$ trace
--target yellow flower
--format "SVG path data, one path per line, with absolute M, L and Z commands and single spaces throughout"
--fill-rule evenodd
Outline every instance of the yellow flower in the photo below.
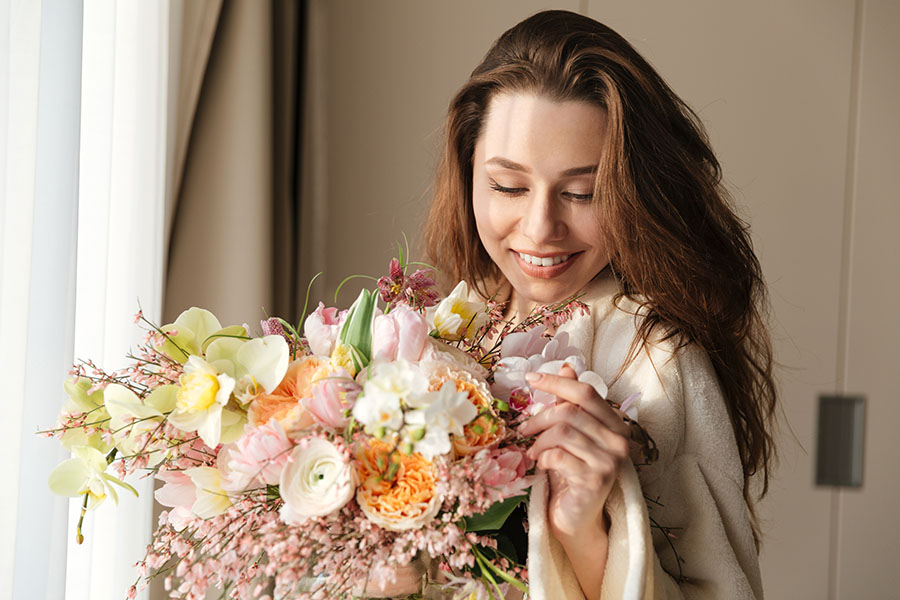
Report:
M 330 362 L 335 370 L 342 368 L 348 372 L 354 378 L 357 372 L 352 356 L 352 349 L 350 346 L 338 343 L 336 346 L 331 356 Z
M 204 372 L 196 372 L 182 375 L 180 380 L 181 386 L 177 393 L 177 409 L 184 412 L 196 412 L 206 409 L 215 402 L 217 393 L 219 389 L 219 382 L 215 375 Z
M 472 338 L 475 333 L 487 320 L 484 303 L 478 302 L 472 302 L 468 300 L 469 293 L 466 281 L 460 281 L 448 297 L 439 303 L 435 309 L 429 309 L 427 316 L 430 323 L 443 339 L 450 340 L 458 340 L 465 337 Z

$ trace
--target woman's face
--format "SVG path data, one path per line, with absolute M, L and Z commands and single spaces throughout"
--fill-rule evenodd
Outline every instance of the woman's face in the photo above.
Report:
M 597 167 L 600 161 L 606 128 L 606 115 L 600 107 L 581 101 L 555 101 L 546 97 L 525 93 L 505 93 L 495 96 L 490 102 L 480 137 L 476 143 L 473 161 L 473 208 L 479 236 L 487 252 L 513 287 L 513 298 L 518 310 L 528 310 L 535 304 L 545 304 L 563 300 L 579 291 L 609 263 L 602 229 L 591 203 Z

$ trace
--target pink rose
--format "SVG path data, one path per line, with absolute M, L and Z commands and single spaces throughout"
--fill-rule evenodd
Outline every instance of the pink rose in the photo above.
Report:
M 304 324 L 304 334 L 313 353 L 318 356 L 330 356 L 333 351 L 346 311 L 339 313 L 337 308 L 326 308 L 321 301 L 316 310 L 308 316 Z
M 312 389 L 312 398 L 303 398 L 301 402 L 306 411 L 314 418 L 316 422 L 324 427 L 337 430 L 345 427 L 349 420 L 347 413 L 353 406 L 358 395 L 362 388 L 350 375 L 345 369 L 338 369 L 327 377 L 316 382 Z
M 503 498 L 515 496 L 531 485 L 531 478 L 525 475 L 529 468 L 533 465 L 533 461 L 526 456 L 524 449 L 514 446 L 492 450 L 483 461 L 480 471 L 480 479 L 486 485 L 496 490 Z
M 227 468 L 222 470 L 226 473 L 223 487 L 233 491 L 244 490 L 250 487 L 277 484 L 289 454 L 293 446 L 281 424 L 274 418 L 267 423 L 258 427 L 246 424 L 244 435 L 235 443 L 234 447 L 224 451 L 228 453 L 226 458 Z
M 379 361 L 407 360 L 413 362 L 420 360 L 426 345 L 428 331 L 426 322 L 423 315 L 403 304 L 397 304 L 388 314 L 376 316 L 374 322 L 372 348 L 372 359 Z

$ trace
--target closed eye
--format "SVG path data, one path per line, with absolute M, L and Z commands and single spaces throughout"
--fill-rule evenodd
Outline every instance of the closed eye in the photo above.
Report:
M 499 185 L 495 180 L 490 180 L 489 186 L 493 190 L 505 195 L 514 196 L 518 196 L 523 194 L 528 191 L 527 188 L 512 188 L 506 187 Z
M 571 192 L 564 192 L 562 195 L 564 196 L 580 202 L 589 202 L 593 200 L 593 193 L 587 194 L 578 194 Z

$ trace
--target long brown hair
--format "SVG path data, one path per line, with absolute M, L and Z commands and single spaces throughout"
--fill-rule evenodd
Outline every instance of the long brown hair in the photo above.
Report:
M 678 346 L 695 343 L 708 352 L 723 391 L 743 466 L 744 494 L 753 515 L 753 527 L 758 546 L 759 530 L 750 496 L 750 478 L 759 472 L 762 480 L 761 498 L 767 492 L 770 469 L 774 460 L 774 441 L 770 430 L 776 402 L 772 350 L 764 318 L 768 304 L 759 262 L 754 252 L 747 225 L 736 215 L 721 181 L 721 170 L 700 120 L 626 40 L 606 26 L 578 13 L 557 10 L 540 12 L 503 33 L 450 103 L 445 129 L 445 148 L 437 173 L 435 195 L 425 229 L 425 241 L 430 260 L 451 280 L 502 281 L 502 276 L 479 241 L 472 206 L 473 153 L 491 98 L 500 92 L 530 92 L 557 100 L 581 100 L 600 106 L 607 114 L 607 134 L 593 196 L 610 254 L 610 267 L 622 286 L 622 294 L 641 302 L 645 313 L 633 351 L 654 335 L 674 340 Z

